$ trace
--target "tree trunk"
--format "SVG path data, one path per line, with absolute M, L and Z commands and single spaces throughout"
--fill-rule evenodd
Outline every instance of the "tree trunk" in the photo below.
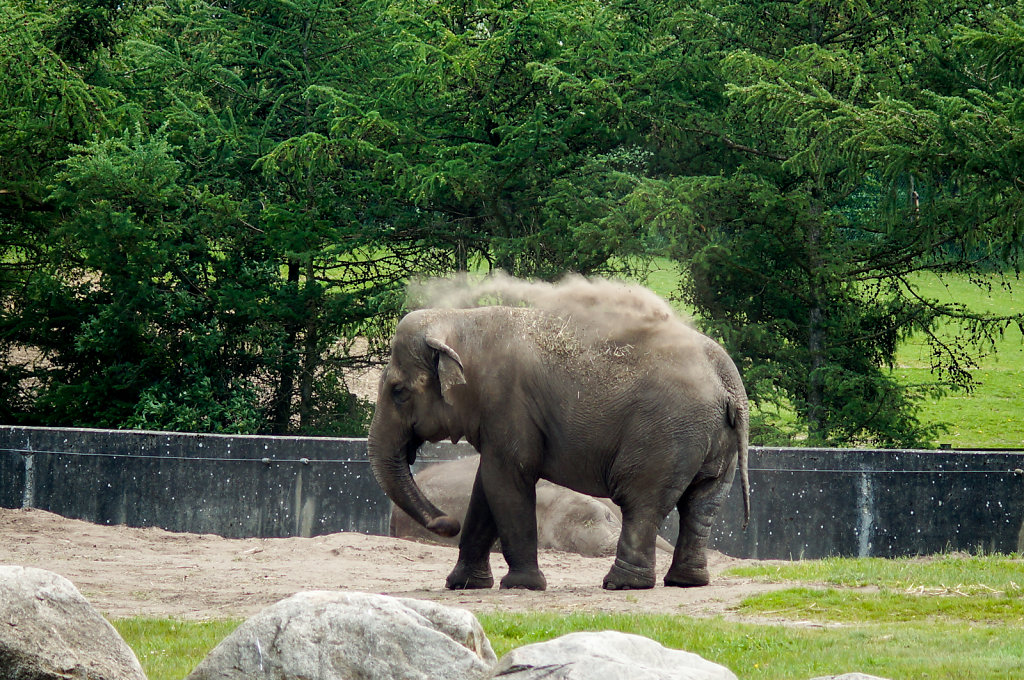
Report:
M 456 271 L 461 272 L 468 272 L 469 265 L 468 260 L 468 249 L 466 239 L 461 238 L 456 242 L 455 253 L 455 259 Z
M 299 393 L 300 397 L 299 409 L 300 429 L 309 425 L 312 412 L 314 381 L 320 358 L 318 350 L 319 342 L 318 312 L 316 301 L 311 295 L 305 310 L 306 315 L 302 367 L 300 377 Z M 307 265 L 307 286 L 315 285 L 313 261 L 311 257 Z
M 272 408 L 271 425 L 271 434 L 280 435 L 288 434 L 291 417 L 294 389 L 296 366 L 294 359 L 294 350 L 298 338 L 299 324 L 293 320 L 287 320 L 285 324 L 285 339 L 281 351 L 279 370 L 279 380 Z M 287 282 L 289 286 L 297 286 L 300 272 L 300 262 L 292 257 L 288 262 Z
M 824 265 L 821 250 L 821 224 L 819 220 L 823 210 L 815 191 L 812 191 L 812 203 L 810 207 L 812 222 L 808 228 L 807 239 L 807 250 L 809 270 L 809 298 L 807 346 L 809 359 L 807 402 L 807 415 L 809 439 L 813 442 L 821 442 L 827 431 L 827 427 L 824 403 L 824 393 L 825 389 L 823 371 L 826 363 L 824 318 L 825 300 L 825 279 L 822 269 Z
M 823 317 L 823 313 L 820 303 L 817 299 L 809 311 L 808 318 L 809 327 L 808 334 L 808 347 L 810 362 L 807 403 L 808 407 L 807 420 L 808 420 L 809 436 L 812 441 L 821 441 L 825 432 L 824 393 L 824 381 L 822 373 L 825 363 Z

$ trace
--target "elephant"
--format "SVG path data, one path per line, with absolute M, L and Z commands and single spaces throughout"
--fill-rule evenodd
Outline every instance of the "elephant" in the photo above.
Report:
M 546 295 L 535 303 L 467 307 L 429 307 L 411 311 L 398 322 L 378 388 L 378 397 L 368 436 L 368 455 L 374 475 L 388 497 L 420 524 L 441 537 L 461 534 L 457 562 L 445 581 L 448 589 L 491 588 L 494 582 L 490 566 L 490 549 L 499 538 L 508 569 L 500 587 L 545 590 L 547 582 L 539 566 L 536 515 L 537 481 L 543 479 L 590 496 L 610 498 L 622 511 L 622 526 L 613 563 L 602 584 L 605 589 L 643 589 L 655 586 L 655 540 L 661 522 L 674 506 L 680 511 L 679 532 L 664 585 L 687 587 L 709 584 L 706 550 L 712 521 L 739 468 L 746 518 L 750 507 L 747 465 L 749 406 L 740 375 L 725 349 L 678 318 L 661 298 L 638 286 L 589 287 L 586 281 L 563 295 Z M 466 439 L 481 455 L 463 526 L 432 503 L 417 486 L 410 471 L 421 443 Z
M 559 486 L 545 480 L 537 482 L 536 495 L 538 547 L 596 557 L 614 556 L 621 525 L 621 514 L 618 507 L 608 499 L 593 498 Z M 464 519 L 480 459 L 479 455 L 471 455 L 459 459 L 430 465 L 414 475 L 415 484 L 435 503 L 446 507 L 450 515 L 458 519 Z M 443 537 L 428 531 L 399 508 L 393 506 L 390 523 L 390 536 L 445 545 L 457 545 L 456 537 Z M 657 540 L 657 548 L 671 552 L 672 545 L 659 536 Z

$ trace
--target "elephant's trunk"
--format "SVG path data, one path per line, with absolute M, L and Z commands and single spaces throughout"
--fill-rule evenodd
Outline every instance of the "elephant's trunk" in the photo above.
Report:
M 411 439 L 402 444 L 388 444 L 382 441 L 372 424 L 368 444 L 368 452 L 374 476 L 389 498 L 411 517 L 429 530 L 441 536 L 449 537 L 457 535 L 461 528 L 458 520 L 444 513 L 430 502 L 419 488 L 411 474 L 410 464 L 415 458 L 415 452 L 420 442 Z

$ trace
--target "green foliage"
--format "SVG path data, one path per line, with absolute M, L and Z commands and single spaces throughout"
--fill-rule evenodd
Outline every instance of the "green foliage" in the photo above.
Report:
M 234 279 L 216 278 L 214 265 L 203 241 L 210 236 L 188 218 L 189 198 L 180 183 L 183 165 L 174 159 L 175 148 L 167 142 L 165 128 L 148 135 L 137 128 L 135 132 L 73 148 L 78 153 L 62 163 L 50 201 L 63 209 L 66 218 L 49 233 L 52 260 L 29 280 L 23 297 L 17 301 L 21 323 L 11 334 L 21 343 L 39 348 L 47 362 L 31 373 L 39 387 L 34 408 L 41 423 L 111 426 L 198 427 L 205 431 L 244 431 L 259 423 L 250 386 L 236 364 L 222 353 L 229 332 L 217 321 L 219 284 L 238 285 Z
M 1014 324 L 1024 327 L 1020 310 L 982 312 L 920 293 L 914 272 L 1008 274 L 1019 271 L 1022 239 L 1022 5 L 1018 2 L 748 2 L 446 1 L 205 1 L 11 0 L 0 10 L 0 378 L 0 419 L 5 422 L 354 435 L 365 427 L 368 408 L 352 398 L 341 376 L 378 356 L 403 303 L 402 286 L 410 276 L 479 268 L 550 278 L 569 272 L 641 274 L 655 257 L 673 257 L 685 272 L 679 293 L 702 327 L 723 340 L 741 366 L 756 408 L 755 442 L 907 445 L 933 441 L 937 434 L 919 409 L 942 388 L 973 389 L 977 360 Z M 929 379 L 907 381 L 894 374 L 897 348 L 912 337 L 927 342 Z
M 703 50 L 686 63 L 710 88 L 675 116 L 677 128 L 700 136 L 680 139 L 664 172 L 646 179 L 629 200 L 629 214 L 640 211 L 672 241 L 671 251 L 689 270 L 681 296 L 739 360 L 759 414 L 795 409 L 810 443 L 911 445 L 934 439 L 936 430 L 919 419 L 919 403 L 944 385 L 970 390 L 974 357 L 990 346 L 991 338 L 1022 319 L 1019 311 L 981 316 L 957 303 L 942 303 L 918 295 L 907 276 L 916 271 L 975 272 L 981 267 L 1013 271 L 1020 267 L 1022 193 L 1016 188 L 1021 134 L 1012 86 L 983 80 L 973 63 L 982 45 L 1013 58 L 1014 12 L 975 3 L 798 3 L 765 1 L 756 3 L 694 3 L 666 19 L 677 26 L 680 16 Z M 929 338 L 938 384 L 910 385 L 892 379 L 897 346 L 915 332 Z M 756 442 L 781 441 L 787 435 L 762 417 L 756 424 Z M 947 343 L 935 332 L 944 318 L 964 325 L 960 342 Z
M 522 275 L 555 276 L 570 269 L 586 273 L 603 270 L 622 244 L 593 233 L 589 220 L 603 213 L 631 176 L 622 148 L 627 132 L 621 84 L 628 80 L 636 37 L 622 14 L 599 2 L 440 3 L 394 2 L 382 7 L 382 22 L 364 39 L 389 48 L 369 76 L 373 91 L 357 101 L 350 91 L 335 93 L 335 115 L 330 136 L 318 140 L 318 153 L 350 153 L 369 166 L 375 181 L 387 185 L 393 226 L 451 254 L 450 266 L 464 270 L 477 254 L 494 266 Z
M 380 226 L 353 213 L 348 195 L 333 181 L 338 164 L 269 173 L 259 160 L 280 142 L 305 135 L 308 127 L 326 122 L 311 103 L 310 88 L 319 80 L 336 78 L 340 67 L 336 40 L 352 27 L 346 17 L 317 3 L 277 6 L 264 14 L 261 2 L 233 10 L 171 3 L 148 9 L 132 40 L 118 46 L 118 55 L 136 67 L 124 70 L 125 91 L 133 104 L 131 130 L 68 148 L 68 158 L 52 165 L 57 172 L 45 203 L 61 217 L 45 224 L 36 262 L 26 263 L 31 274 L 12 296 L 5 356 L 12 394 L 5 421 L 181 429 L 358 434 L 365 430 L 367 410 L 336 381 L 338 368 L 356 362 L 343 338 L 356 336 L 363 322 L 397 309 L 380 303 L 420 256 L 405 257 L 398 247 L 380 256 L 367 256 L 387 244 L 376 238 Z M 283 33 L 295 37 L 288 54 L 277 41 Z

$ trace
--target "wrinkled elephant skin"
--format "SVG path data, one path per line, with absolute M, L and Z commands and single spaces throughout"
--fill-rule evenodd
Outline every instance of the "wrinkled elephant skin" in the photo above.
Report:
M 708 584 L 706 548 L 713 518 L 739 468 L 748 514 L 747 451 L 749 408 L 737 367 L 719 345 L 676 318 L 667 304 L 643 288 L 606 285 L 573 306 L 424 309 L 407 314 L 397 325 L 388 364 L 382 374 L 369 439 L 369 456 L 376 478 L 391 500 L 422 526 L 443 537 L 461 533 L 458 560 L 446 583 L 450 589 L 491 587 L 490 550 L 498 539 L 509 569 L 501 587 L 543 589 L 547 586 L 538 564 L 537 483 L 540 478 L 590 496 L 610 498 L 623 512 L 613 564 L 602 585 L 609 589 L 651 588 L 655 581 L 655 546 L 659 524 L 674 506 L 680 511 L 679 533 L 665 585 L 696 586 Z M 415 482 L 409 469 L 422 442 L 466 439 L 481 455 L 464 521 L 438 508 Z

